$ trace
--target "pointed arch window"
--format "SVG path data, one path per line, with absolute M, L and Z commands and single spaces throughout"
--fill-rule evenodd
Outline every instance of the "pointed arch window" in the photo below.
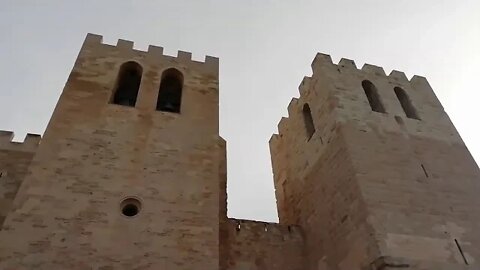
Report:
M 384 113 L 386 112 L 382 102 L 378 94 L 378 90 L 377 89 L 373 83 L 367 80 L 363 80 L 365 81 L 362 81 L 362 86 L 367 97 L 370 106 L 372 110 L 373 111 L 377 112 Z
M 304 119 L 304 123 L 308 141 L 312 137 L 315 132 L 315 128 L 314 124 L 313 119 L 309 105 L 306 103 L 305 103 L 302 110 L 303 117 Z
M 407 94 L 403 89 L 399 87 L 395 87 L 394 90 L 397 97 L 407 117 L 410 118 L 420 120 L 416 110 L 411 102 L 410 98 Z
M 182 94 L 183 82 L 183 76 L 181 72 L 173 68 L 171 68 L 163 72 L 158 96 L 156 109 L 159 111 L 171 112 L 174 113 L 180 113 L 181 105 Z
M 126 106 L 135 107 L 143 71 L 141 66 L 137 63 L 133 61 L 129 61 L 121 65 L 118 76 L 113 98 L 112 103 Z

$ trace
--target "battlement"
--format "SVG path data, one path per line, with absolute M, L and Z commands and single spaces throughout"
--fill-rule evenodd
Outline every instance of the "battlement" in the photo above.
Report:
M 285 225 L 276 223 L 248 220 L 229 218 L 228 221 L 228 226 L 229 230 L 233 231 L 234 230 L 238 233 L 242 233 L 243 230 L 249 233 L 258 233 L 262 232 L 271 236 L 276 236 L 281 237 L 289 235 L 291 237 L 301 239 L 301 231 L 300 227 L 293 225 Z
M 0 133 L 0 150 L 16 151 L 23 152 L 35 152 L 41 140 L 41 136 L 37 134 L 27 134 L 23 142 L 13 142 L 14 133 L 11 131 L 5 131 L 1 130 Z
M 248 220 L 235 219 L 229 218 L 224 226 L 223 235 L 220 242 L 221 264 L 225 266 L 223 269 L 264 269 L 269 269 L 274 270 L 287 269 L 298 270 L 305 269 L 304 264 L 305 260 L 303 252 L 304 242 L 303 234 L 300 227 L 271 223 Z
M 134 42 L 132 41 L 120 39 L 118 40 L 116 45 L 111 45 L 103 43 L 103 36 L 90 33 L 88 33 L 83 44 L 83 48 L 88 47 L 103 46 L 107 46 L 113 49 L 125 52 L 130 52 L 136 54 L 144 55 L 148 59 L 156 59 L 166 58 L 181 63 L 186 64 L 201 65 L 205 69 L 212 72 L 218 73 L 219 67 L 219 58 L 207 55 L 206 54 L 204 62 L 192 60 L 192 53 L 178 50 L 176 57 L 174 56 L 165 55 L 163 51 L 163 47 L 161 47 L 150 45 L 149 46 L 147 51 L 143 51 L 134 49 Z
M 426 78 L 421 76 L 415 75 L 409 80 L 403 71 L 392 70 L 388 76 L 382 67 L 366 63 L 359 69 L 353 60 L 345 58 L 341 58 L 338 64 L 333 63 L 330 55 L 319 53 L 318 52 L 311 64 L 311 66 L 314 76 L 317 72 L 320 73 L 324 69 L 337 69 L 338 72 L 358 71 L 367 74 L 378 76 L 384 76 L 390 79 L 395 82 L 404 83 L 424 83 L 426 80 Z M 300 93 L 302 93 L 302 87 L 299 87 Z
M 397 97 L 394 96 L 394 88 L 399 87 L 405 90 L 409 95 L 410 102 L 415 103 L 425 104 L 427 100 L 434 100 L 428 104 L 435 109 L 423 107 L 417 106 L 417 110 L 421 111 L 428 109 L 430 114 L 432 110 L 440 108 L 439 112 L 443 112 L 443 108 L 435 95 L 426 78 L 421 76 L 415 75 L 408 79 L 405 73 L 397 70 L 393 70 L 387 75 L 385 71 L 382 67 L 366 63 L 359 69 L 354 61 L 346 58 L 341 58 L 338 63 L 334 63 L 329 55 L 321 53 L 317 53 L 311 64 L 313 74 L 310 76 L 305 76 L 298 87 L 299 94 L 299 98 L 292 98 L 288 106 L 288 117 L 282 117 L 278 124 L 278 133 L 282 134 L 289 128 L 290 118 L 294 115 L 303 110 L 304 104 L 309 103 L 311 114 L 316 115 L 317 122 L 319 115 L 326 115 L 325 111 L 330 110 L 334 107 L 345 108 L 345 103 L 351 109 L 358 109 L 360 105 L 354 105 L 353 99 L 357 99 L 362 101 L 364 105 L 368 104 L 361 83 L 364 80 L 372 81 L 378 84 L 378 93 L 386 104 L 389 110 L 384 114 L 398 115 L 402 115 L 400 108 L 397 105 Z M 270 141 L 274 143 L 280 138 L 274 135 Z M 332 90 L 329 92 L 337 91 L 336 94 L 327 93 L 327 89 Z M 342 102 L 339 106 L 339 97 L 343 98 Z M 364 110 L 369 113 L 370 108 Z M 391 108 L 397 106 L 397 108 Z

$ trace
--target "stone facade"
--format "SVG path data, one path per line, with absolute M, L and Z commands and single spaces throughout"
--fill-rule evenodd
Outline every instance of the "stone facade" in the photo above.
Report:
M 270 140 L 280 224 L 296 224 L 302 228 L 305 238 L 306 262 L 305 269 L 394 269 L 398 268 L 419 269 L 474 269 L 480 255 L 480 235 L 477 230 L 480 219 L 479 199 L 477 194 L 480 189 L 480 171 L 425 78 L 415 76 L 409 81 L 403 73 L 396 71 L 387 76 L 382 68 L 366 64 L 360 71 L 351 60 L 344 59 L 334 65 L 328 55 L 318 54 L 312 64 L 313 76 L 304 78 L 299 88 L 300 98 L 292 100 L 288 107 L 289 117 L 281 120 L 278 126 L 279 133 Z M 315 132 L 311 135 L 306 133 L 304 105 L 309 104 Z M 377 102 L 370 106 L 369 98 L 376 99 L 366 94 L 363 83 L 374 85 Z M 403 88 L 405 109 L 395 91 Z
M 480 218 L 476 194 L 480 189 L 480 174 L 477 166 L 426 80 L 417 76 L 408 81 L 403 73 L 394 71 L 388 77 L 380 67 L 365 65 L 360 71 L 351 60 L 342 59 L 339 64 L 333 64 L 329 56 L 318 54 L 312 64 L 313 76 L 305 77 L 300 87 L 300 98 L 292 100 L 288 107 L 289 117 L 279 121 L 279 134 L 271 136 L 270 145 L 280 224 L 227 218 L 226 142 L 218 135 L 218 59 L 207 56 L 204 62 L 192 61 L 190 53 L 179 52 L 177 57 L 163 55 L 162 48 L 150 46 L 147 52 L 134 50 L 132 42 L 120 40 L 116 46 L 103 44 L 101 36 L 88 34 L 43 137 L 28 135 L 24 143 L 12 143 L 9 131 L 0 134 L 0 269 L 11 270 L 33 269 L 139 269 L 285 270 L 448 269 L 474 269 L 480 254 L 480 234 L 476 233 Z M 141 80 L 132 107 L 114 103 L 123 64 L 132 62 L 140 67 Z M 159 110 L 157 101 L 168 71 L 173 68 L 182 76 L 180 113 Z M 369 92 L 364 88 L 366 79 L 375 88 Z M 406 95 L 402 98 L 394 88 L 401 87 Z
M 0 200 L 0 228 L 1 228 L 4 220 L 11 208 L 15 197 L 23 180 L 40 141 L 40 136 L 32 134 L 28 134 L 23 143 L 18 143 L 12 142 L 13 134 L 12 132 L 0 131 Z

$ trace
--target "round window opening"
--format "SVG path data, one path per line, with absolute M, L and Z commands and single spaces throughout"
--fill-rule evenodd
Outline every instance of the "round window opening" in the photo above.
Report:
M 128 198 L 124 200 L 123 200 L 121 204 L 121 210 L 123 215 L 127 217 L 133 217 L 137 215 L 140 212 L 141 208 L 141 203 L 138 199 L 134 198 Z

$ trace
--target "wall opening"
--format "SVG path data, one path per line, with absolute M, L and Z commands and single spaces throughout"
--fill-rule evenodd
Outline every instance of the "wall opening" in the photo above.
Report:
M 383 113 L 385 113 L 386 112 L 382 102 L 378 94 L 378 90 L 377 89 L 373 83 L 367 80 L 363 80 L 365 81 L 362 81 L 362 86 L 367 97 L 370 106 L 372 111 Z
M 308 140 L 310 140 L 313 135 L 315 132 L 315 128 L 314 124 L 313 119 L 309 105 L 306 102 L 303 107 L 302 114 L 303 112 L 304 123 Z
M 239 221 L 237 221 L 236 228 L 237 233 L 239 230 L 240 232 L 241 226 L 241 225 Z
M 183 82 L 183 76 L 181 72 L 173 68 L 171 68 L 163 72 L 159 92 L 157 102 L 156 110 L 160 111 L 176 113 L 180 113 L 181 105 L 182 94 Z
M 142 67 L 137 63 L 133 61 L 130 61 L 123 64 L 122 65 L 119 72 L 113 98 L 112 103 L 126 106 L 135 107 L 136 102 L 141 80 L 142 76 Z
M 140 212 L 141 208 L 141 203 L 138 199 L 134 198 L 128 198 L 122 201 L 120 206 L 122 214 L 127 217 L 133 217 L 137 215 Z
M 420 118 L 419 118 L 416 110 L 411 102 L 411 101 L 407 94 L 403 89 L 399 87 L 395 87 L 394 90 L 397 97 L 407 117 L 410 118 L 420 120 Z

